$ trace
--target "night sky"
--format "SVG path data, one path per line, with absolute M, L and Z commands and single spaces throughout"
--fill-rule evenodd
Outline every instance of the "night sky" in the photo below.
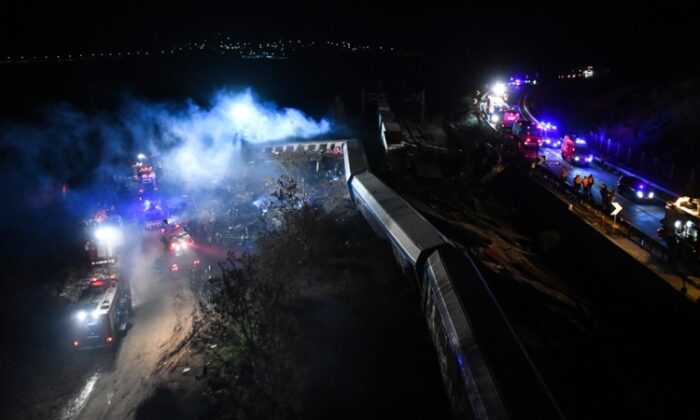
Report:
M 429 54 L 451 53 L 507 65 L 515 64 L 555 69 L 588 64 L 603 66 L 647 65 L 654 66 L 685 66 L 698 63 L 698 58 L 689 53 L 693 40 L 698 38 L 698 30 L 691 20 L 693 13 L 685 8 L 600 5 L 584 2 L 551 6 L 531 5 L 526 2 L 463 2 L 441 5 L 434 2 L 412 3 L 355 2 L 340 4 L 329 2 L 282 3 L 248 2 L 241 4 L 230 2 L 206 2 L 189 5 L 170 5 L 165 2 L 105 8 L 94 4 L 10 7 L 2 5 L 2 48 L 4 54 L 49 53 L 67 48 L 115 48 L 155 46 L 223 33 L 242 39 L 300 38 L 310 40 L 352 40 L 389 43 Z

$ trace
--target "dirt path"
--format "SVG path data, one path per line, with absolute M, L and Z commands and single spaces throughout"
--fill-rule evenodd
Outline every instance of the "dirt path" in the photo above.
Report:
M 162 279 L 153 272 L 153 263 L 162 252 L 159 243 L 151 238 L 145 238 L 142 249 L 134 250 L 129 267 L 135 312 L 128 332 L 121 342 L 111 370 L 99 372 L 90 377 L 83 388 L 69 403 L 64 411 L 64 418 L 87 419 L 123 419 L 136 417 L 139 408 L 148 398 L 165 389 L 172 393 L 191 392 L 198 386 L 193 377 L 195 371 L 183 373 L 181 366 L 189 364 L 189 349 L 184 346 L 192 331 L 192 319 L 197 309 L 196 300 L 190 291 L 188 276 L 184 273 L 178 277 Z M 191 416 L 184 412 L 185 418 Z

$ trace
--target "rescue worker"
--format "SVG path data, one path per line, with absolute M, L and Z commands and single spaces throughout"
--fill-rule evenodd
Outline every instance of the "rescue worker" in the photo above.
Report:
M 594 178 L 592 174 L 589 174 L 589 181 L 588 185 L 589 189 L 588 194 L 592 199 L 593 194 L 592 196 L 593 187 L 595 183 Z
M 573 182 L 574 184 L 574 190 L 577 192 L 579 192 L 582 184 L 582 180 L 580 175 L 578 173 L 574 178 Z
M 601 203 L 604 210 L 607 210 L 607 204 L 606 204 L 609 193 L 609 192 L 608 188 L 606 184 L 604 184 L 600 187 Z
M 584 176 L 581 181 L 583 192 L 585 196 L 588 196 L 589 194 L 589 180 L 588 176 Z
M 566 168 L 564 166 L 561 170 L 560 175 L 561 180 L 563 184 L 567 184 L 566 183 L 568 179 L 568 172 Z

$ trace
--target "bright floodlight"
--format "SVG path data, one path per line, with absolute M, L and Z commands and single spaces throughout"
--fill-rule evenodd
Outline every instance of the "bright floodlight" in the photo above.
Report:
M 79 321 L 84 321 L 87 316 L 87 312 L 83 310 L 81 310 L 76 313 L 76 317 L 78 320 Z
M 141 153 L 140 152 L 137 156 L 138 160 L 144 160 L 146 158 L 145 154 Z
M 491 121 L 495 123 L 497 123 L 499 120 L 499 116 L 494 114 L 494 115 L 491 116 Z
M 500 96 L 506 93 L 506 86 L 504 83 L 500 82 L 497 83 L 496 82 L 492 89 L 493 93 Z
M 234 119 L 237 123 L 243 123 L 247 122 L 251 119 L 254 114 L 255 110 L 253 106 L 249 103 L 243 102 L 238 102 L 233 106 L 232 111 L 232 115 Z
M 95 238 L 100 241 L 111 243 L 116 243 L 119 239 L 120 235 L 118 230 L 111 226 L 105 226 L 95 229 Z

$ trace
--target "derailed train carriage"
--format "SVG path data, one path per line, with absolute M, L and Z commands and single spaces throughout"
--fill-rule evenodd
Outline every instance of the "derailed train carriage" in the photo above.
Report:
M 346 180 L 353 200 L 377 234 L 389 240 L 397 260 L 408 277 L 415 279 L 434 345 L 438 355 L 442 375 L 455 417 L 481 419 L 524 418 L 563 418 L 561 411 L 491 292 L 485 280 L 472 260 L 446 240 L 436 229 L 403 199 L 368 170 L 363 154 L 356 140 L 346 141 L 344 151 Z

